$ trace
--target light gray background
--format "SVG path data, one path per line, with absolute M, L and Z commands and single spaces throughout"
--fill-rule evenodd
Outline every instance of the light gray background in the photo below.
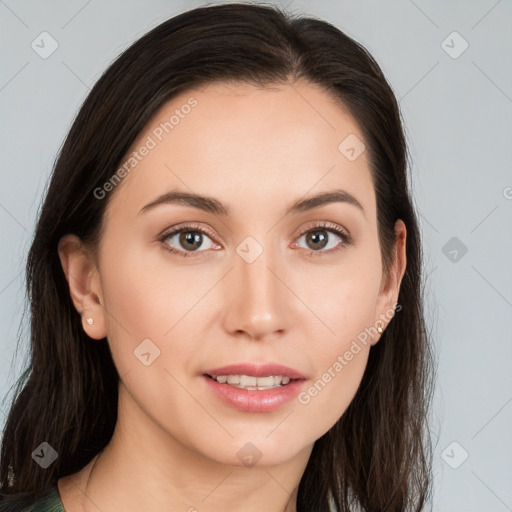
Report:
M 433 414 L 432 437 L 435 444 L 435 511 L 495 512 L 512 511 L 512 371 L 512 149 L 512 4 L 506 1 L 482 0 L 445 2 L 412 0 L 382 1 L 287 0 L 279 3 L 294 12 L 311 14 L 326 19 L 363 44 L 379 62 L 401 103 L 412 160 L 412 187 L 421 222 L 425 256 L 427 318 L 440 360 Z M 13 361 L 24 299 L 23 269 L 44 187 L 61 144 L 75 114 L 93 84 L 114 57 L 144 33 L 166 19 L 205 2 L 152 0 L 138 1 L 54 0 L 45 2 L 0 0 L 1 67 L 0 92 L 2 157 L 0 167 L 0 394 L 3 398 L 19 373 L 27 350 L 27 323 L 21 333 L 26 337 L 18 357 Z M 58 42 L 58 49 L 45 60 L 31 48 L 31 44 L 45 30 Z M 3 426 L 8 403 L 3 403 L 0 418 Z

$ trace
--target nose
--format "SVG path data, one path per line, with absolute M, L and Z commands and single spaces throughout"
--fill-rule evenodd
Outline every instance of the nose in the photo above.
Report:
M 257 259 L 249 263 L 241 257 L 236 255 L 233 268 L 224 284 L 224 313 L 223 320 L 225 330 L 231 334 L 240 337 L 246 336 L 250 339 L 257 340 L 272 339 L 283 335 L 289 328 L 293 315 L 291 310 L 293 295 L 286 286 L 286 277 L 279 271 L 279 267 L 271 256 L 271 251 L 264 250 Z

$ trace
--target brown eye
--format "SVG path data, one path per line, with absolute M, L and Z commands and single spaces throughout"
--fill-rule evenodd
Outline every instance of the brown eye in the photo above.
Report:
M 198 232 L 190 231 L 182 231 L 179 236 L 179 242 L 184 249 L 195 251 L 200 247 L 202 243 L 202 233 Z
M 327 245 L 329 238 L 327 230 L 317 230 L 306 233 L 306 242 L 309 248 L 314 249 L 312 250 L 323 249 Z
M 327 225 L 322 223 L 302 233 L 294 245 L 320 254 L 334 252 L 352 244 L 352 237 L 344 230 L 334 225 Z M 305 245 L 300 244 L 299 242 L 303 237 L 305 240 Z
M 207 249 L 215 248 L 212 239 L 202 228 L 194 226 L 182 226 L 163 235 L 160 239 L 166 246 L 166 248 L 171 252 L 183 256 L 192 256 L 194 252 L 197 253 L 201 253 L 206 252 Z

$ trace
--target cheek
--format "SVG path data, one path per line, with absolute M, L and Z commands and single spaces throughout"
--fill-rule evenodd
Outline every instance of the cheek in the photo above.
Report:
M 155 361 L 155 365 L 160 366 L 166 355 L 165 347 L 171 338 L 173 326 L 177 325 L 193 298 L 185 295 L 190 288 L 185 286 L 177 271 L 173 275 L 165 274 L 161 264 L 150 257 L 137 247 L 130 244 L 130 240 L 116 240 L 112 238 L 105 243 L 102 262 L 102 284 L 108 340 L 116 366 L 121 376 L 132 369 L 139 371 L 142 364 Z M 139 356 L 149 353 L 143 357 Z
M 317 346 L 325 344 L 326 349 L 337 345 L 342 349 L 346 340 L 356 336 L 374 321 L 375 309 L 378 299 L 381 277 L 380 260 L 377 246 L 372 237 L 359 234 L 357 245 L 347 249 L 334 259 L 325 258 L 326 264 L 314 264 L 300 263 L 290 275 L 288 280 L 297 296 L 300 297 L 312 314 L 306 317 L 315 318 L 312 324 L 317 325 L 316 330 L 321 337 L 316 340 Z
M 188 384 L 187 378 L 193 370 L 194 354 L 198 354 L 196 345 L 187 342 L 192 327 L 191 320 L 194 316 L 194 307 L 202 293 L 201 277 L 177 271 L 170 272 L 169 267 L 134 248 L 130 250 L 128 243 L 123 246 L 127 249 L 121 253 L 113 244 L 104 248 L 103 275 L 103 285 L 107 325 L 108 340 L 114 362 L 120 376 L 125 410 L 139 419 L 142 425 L 146 425 L 147 417 L 167 431 L 185 431 L 192 428 L 202 410 L 187 392 Z M 144 411 L 144 415 L 138 417 L 139 411 Z
M 124 338 L 128 333 L 135 341 L 142 337 L 162 339 L 197 302 L 201 296 L 203 288 L 209 282 L 196 272 L 184 272 L 175 264 L 170 263 L 164 250 L 147 250 L 141 243 L 130 245 L 130 239 L 116 245 L 113 241 L 103 249 L 104 259 L 102 263 L 104 278 L 102 283 L 107 313 L 108 330 L 112 334 L 120 334 Z M 125 250 L 121 251 L 117 248 L 123 246 Z
M 189 267 L 186 272 L 176 264 L 172 264 L 164 251 L 148 251 L 134 245 L 130 247 L 130 240 L 123 243 L 105 245 L 103 267 L 104 278 L 103 287 L 106 310 L 108 339 L 115 365 L 122 379 L 126 376 L 126 386 L 137 402 L 150 410 L 152 406 L 157 406 L 154 415 L 168 416 L 158 404 L 177 405 L 183 401 L 189 408 L 193 405 L 190 398 L 179 384 L 187 387 L 189 378 L 197 373 L 197 360 L 203 335 L 210 318 L 215 316 L 208 300 L 201 300 L 218 279 L 205 265 L 203 269 Z M 124 251 L 119 251 L 117 247 L 125 247 Z
M 309 339 L 313 342 L 324 368 L 335 360 L 337 356 L 348 350 L 352 340 L 357 339 L 363 344 L 369 344 L 371 338 L 368 333 L 374 322 L 379 291 L 380 275 L 373 268 L 367 267 L 366 271 L 360 274 L 356 268 L 353 272 L 348 270 L 336 273 L 324 272 L 323 278 L 324 286 L 316 287 L 310 285 L 301 292 L 303 296 L 308 298 L 307 304 L 313 315 L 307 315 L 307 328 L 310 332 Z
M 369 345 L 360 342 L 356 339 L 342 341 L 329 348 L 323 347 L 323 351 L 316 361 L 317 365 L 315 375 L 297 398 L 298 405 L 324 433 L 332 427 L 344 413 L 350 404 L 361 382 L 367 363 L 369 352 Z
M 316 315 L 312 317 L 307 328 L 308 335 L 303 350 L 308 353 L 314 366 L 313 375 L 308 385 L 297 399 L 300 408 L 325 432 L 341 417 L 350 404 L 361 382 L 367 364 L 374 320 L 376 302 L 378 294 L 378 279 L 372 275 L 373 269 L 369 268 L 365 276 L 355 272 L 342 279 L 332 277 L 324 282 L 337 284 L 324 287 L 321 293 L 310 290 L 306 296 L 310 298 L 308 304 Z

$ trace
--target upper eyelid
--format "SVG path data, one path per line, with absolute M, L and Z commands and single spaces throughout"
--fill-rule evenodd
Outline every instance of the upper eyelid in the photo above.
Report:
M 179 232 L 188 230 L 189 231 L 197 231 L 202 232 L 210 236 L 215 237 L 212 230 L 203 226 L 193 224 L 187 224 L 174 226 L 163 231 L 159 238 L 166 238 Z
M 312 221 L 314 223 L 305 228 L 301 228 L 296 234 L 295 236 L 301 236 L 311 230 L 318 229 L 324 229 L 330 231 L 340 231 L 348 236 L 351 236 L 348 230 L 342 226 L 338 224 L 332 222 L 326 221 Z

